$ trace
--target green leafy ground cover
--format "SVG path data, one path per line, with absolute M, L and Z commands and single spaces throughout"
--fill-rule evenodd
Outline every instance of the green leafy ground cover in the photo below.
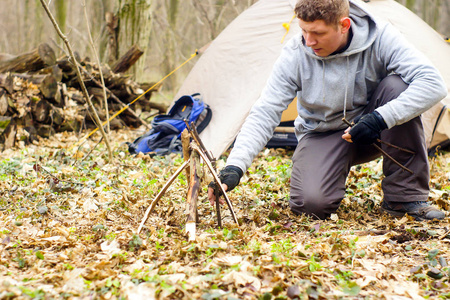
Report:
M 240 184 L 230 195 L 241 226 L 233 224 L 229 211 L 223 207 L 224 229 L 217 228 L 215 212 L 206 199 L 206 178 L 199 199 L 199 222 L 196 242 L 188 242 L 185 230 L 186 175 L 182 173 L 160 201 L 139 235 L 135 233 L 150 202 L 184 160 L 176 155 L 163 158 L 140 155 L 136 157 L 127 155 L 125 141 L 132 141 L 137 133 L 128 131 L 112 132 L 115 161 L 106 164 L 106 150 L 102 144 L 90 152 L 96 141 L 84 143 L 77 155 L 64 152 L 78 140 L 74 134 L 61 134 L 27 147 L 19 144 L 17 148 L 0 153 L 0 299 L 296 299 L 450 299 L 450 272 L 446 262 L 450 260 L 450 228 L 448 218 L 441 222 L 417 222 L 408 217 L 393 219 L 379 213 L 378 209 L 382 196 L 380 186 L 382 175 L 380 161 L 354 167 L 348 180 L 346 197 L 337 213 L 328 220 L 318 221 L 293 215 L 288 208 L 288 198 L 290 170 L 290 153 L 282 150 L 266 150 L 261 153 Z M 448 212 L 450 204 L 448 197 L 450 186 L 450 154 L 441 154 L 430 160 L 432 172 L 430 201 Z

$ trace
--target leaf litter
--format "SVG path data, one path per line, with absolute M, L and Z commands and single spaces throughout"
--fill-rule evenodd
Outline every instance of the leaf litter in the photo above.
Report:
M 91 151 L 99 136 L 79 147 L 77 154 L 64 152 L 78 140 L 74 134 L 60 133 L 49 139 L 41 139 L 28 146 L 21 143 L 15 150 L 7 150 L 0 154 L 0 299 L 313 299 L 441 299 L 450 297 L 450 271 L 447 263 L 449 259 L 450 228 L 448 218 L 440 222 L 418 222 L 407 216 L 395 219 L 379 213 L 378 208 L 382 199 L 381 182 L 382 177 L 381 160 L 353 167 L 347 182 L 346 195 L 338 211 L 327 220 L 314 220 L 292 214 L 288 207 L 291 152 L 279 149 L 262 151 L 235 190 L 229 193 L 240 225 L 235 225 L 227 207 L 222 208 L 224 227 L 218 229 L 215 212 L 207 200 L 206 188 L 211 176 L 206 172 L 198 202 L 199 223 L 195 242 L 188 242 L 185 230 L 187 179 L 184 172 L 179 175 L 152 212 L 139 235 L 135 234 L 146 209 L 167 180 L 184 161 L 181 156 L 153 157 L 146 155 L 129 156 L 125 142 L 133 139 L 134 131 L 123 130 L 112 133 L 116 162 L 107 163 L 103 143 Z M 450 208 L 450 153 L 442 153 L 431 159 L 430 202 L 446 211 Z M 223 166 L 226 155 L 217 164 Z

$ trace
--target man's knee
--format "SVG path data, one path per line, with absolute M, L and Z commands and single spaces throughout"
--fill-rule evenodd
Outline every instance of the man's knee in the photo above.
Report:
M 316 219 L 325 219 L 337 210 L 340 200 L 330 199 L 320 191 L 317 191 L 299 196 L 297 196 L 292 194 L 289 202 L 291 210 L 295 213 L 301 215 L 305 215 L 310 216 Z

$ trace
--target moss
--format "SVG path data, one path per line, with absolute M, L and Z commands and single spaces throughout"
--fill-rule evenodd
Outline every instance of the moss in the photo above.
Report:
M 4 129 L 10 124 L 11 120 L 11 118 L 7 117 L 0 117 L 0 129 Z

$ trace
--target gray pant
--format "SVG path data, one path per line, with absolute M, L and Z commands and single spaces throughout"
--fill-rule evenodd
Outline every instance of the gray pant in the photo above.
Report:
M 341 130 L 322 133 L 310 133 L 304 136 L 299 142 L 292 159 L 293 164 L 291 177 L 290 204 L 291 209 L 294 213 L 310 215 L 316 218 L 324 219 L 337 210 L 345 194 L 345 182 L 350 170 L 351 166 L 373 160 L 382 155 L 373 145 L 359 146 L 345 141 L 341 137 L 344 132 Z M 383 131 L 381 135 L 381 140 L 415 152 L 415 154 L 410 154 L 385 145 L 381 144 L 382 149 L 402 164 L 414 172 L 413 174 L 403 170 L 388 158 L 383 158 L 383 172 L 385 177 L 381 183 L 385 202 L 401 202 L 426 201 L 428 196 L 429 169 L 427 153 L 423 129 L 420 117 L 416 117 L 408 122 Z M 407 85 L 396 75 L 391 75 L 382 80 L 369 102 L 364 113 L 369 113 L 393 99 L 406 89 Z

